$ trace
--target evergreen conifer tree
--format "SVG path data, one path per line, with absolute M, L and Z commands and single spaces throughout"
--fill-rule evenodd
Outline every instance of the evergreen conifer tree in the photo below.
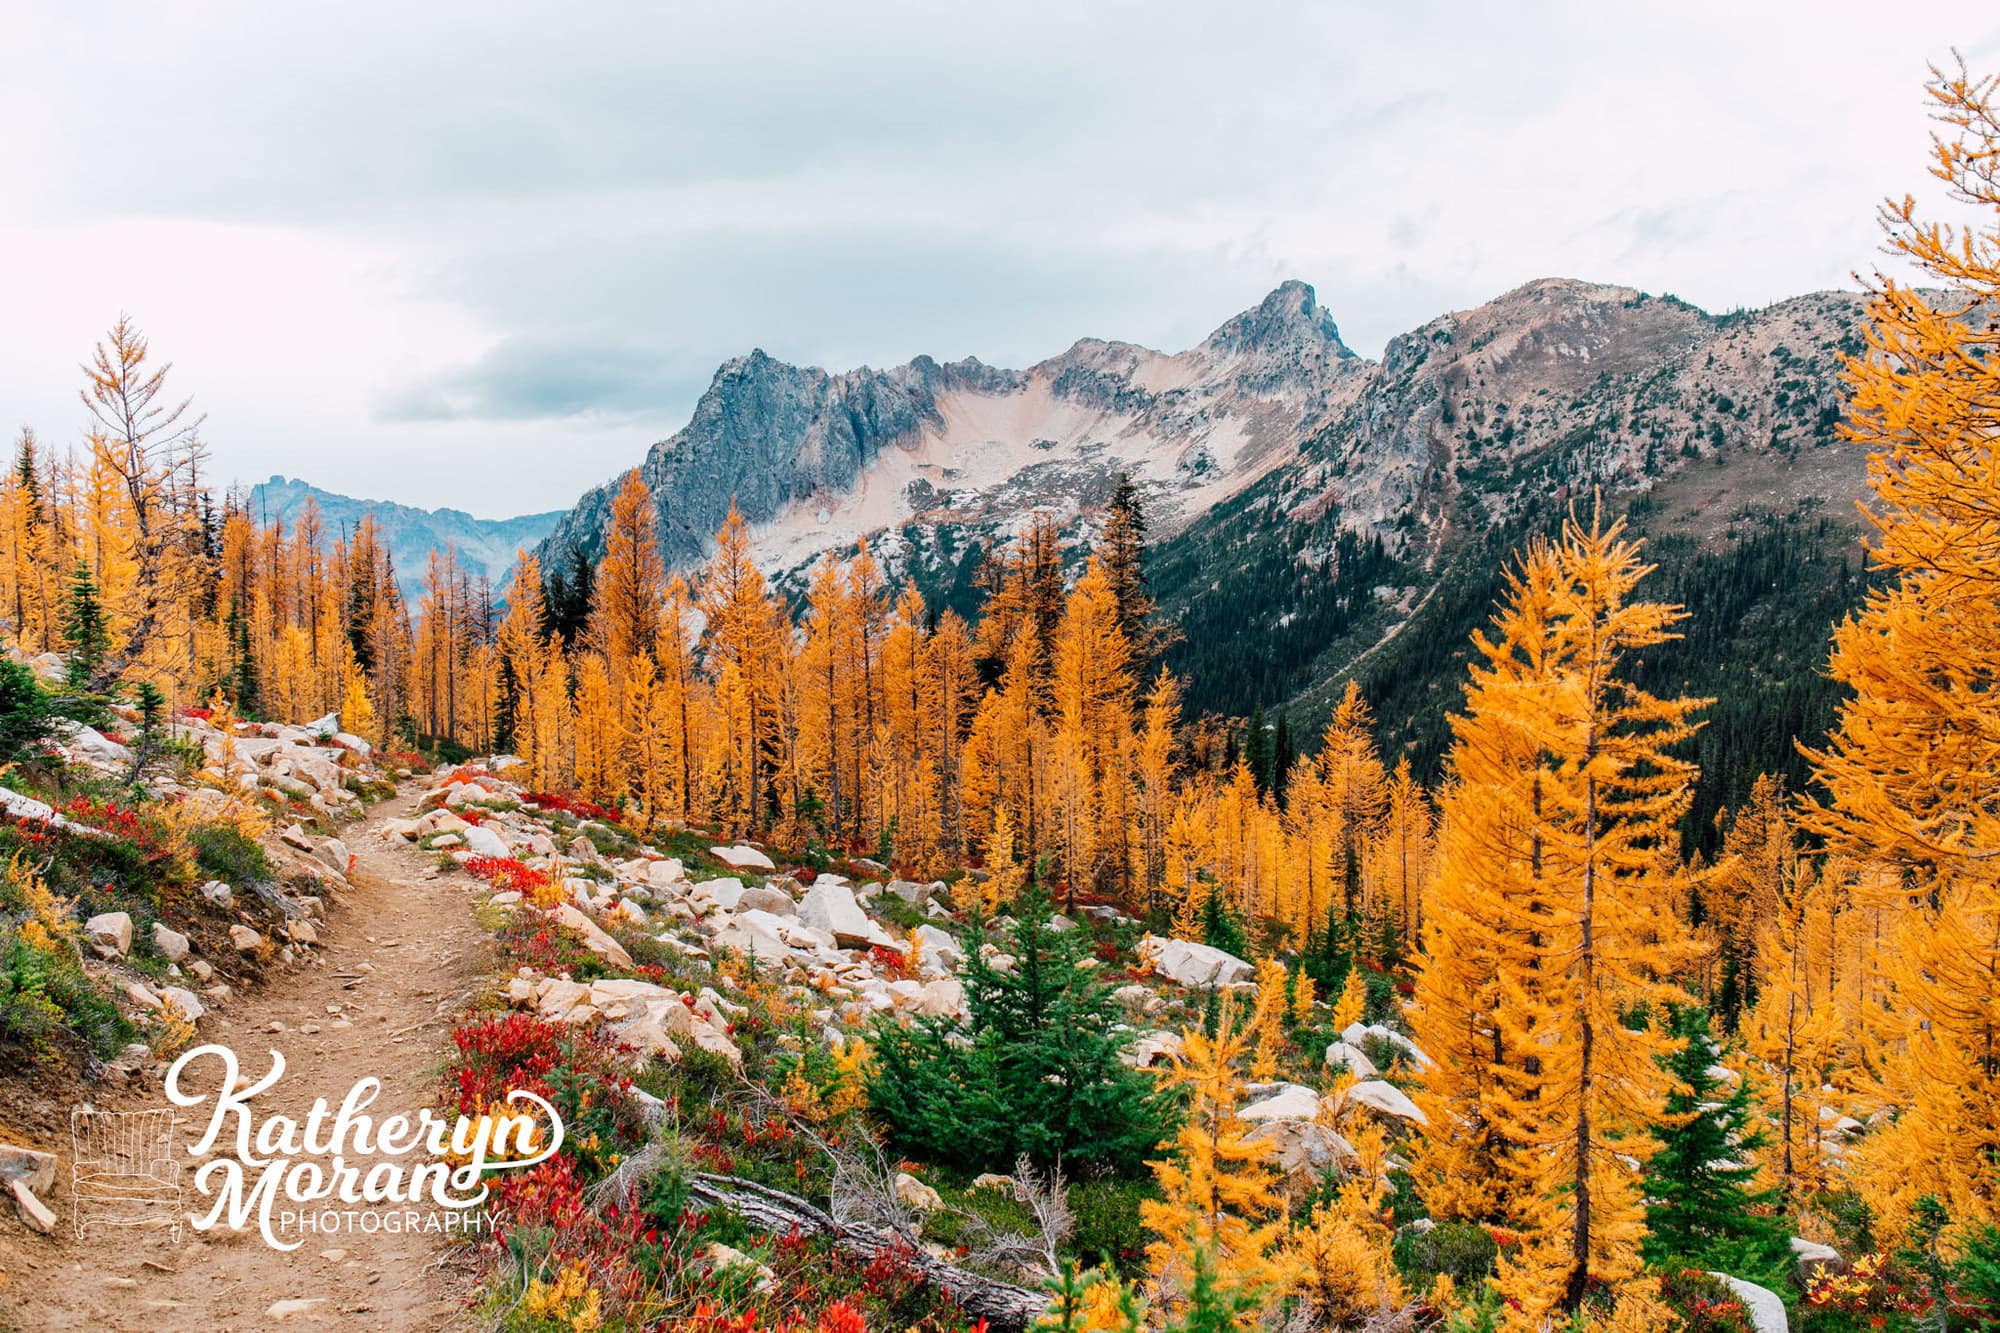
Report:
M 1765 1138 L 1755 1123 L 1749 1084 L 1741 1079 L 1723 1096 L 1707 1011 L 1691 1007 L 1672 1010 L 1669 1027 L 1682 1044 L 1661 1062 L 1679 1085 L 1665 1099 L 1663 1119 L 1653 1132 L 1659 1146 L 1648 1163 L 1646 1182 L 1648 1235 L 1641 1252 L 1655 1266 L 1673 1264 L 1723 1272 L 1767 1286 L 1781 1285 L 1792 1265 L 1788 1234 L 1780 1215 L 1778 1190 L 1757 1188 L 1757 1167 L 1748 1160 Z
M 95 580 L 88 564 L 79 559 L 72 579 L 69 603 L 64 627 L 69 646 L 67 676 L 72 688 L 88 689 L 110 649 L 106 618 L 98 594 Z
M 1084 932 L 1051 930 L 1048 899 L 1033 890 L 1018 902 L 1007 950 L 1016 961 L 1010 971 L 995 970 L 980 954 L 985 930 L 976 922 L 965 943 L 968 1021 L 938 1016 L 907 1028 L 886 1018 L 878 1030 L 869 1100 L 897 1146 L 925 1158 L 977 1170 L 1008 1169 L 1023 1154 L 1040 1164 L 1134 1172 L 1173 1125 L 1172 1104 L 1148 1075 L 1123 1064 L 1118 1057 L 1130 1040 L 1110 991 L 1086 964 Z

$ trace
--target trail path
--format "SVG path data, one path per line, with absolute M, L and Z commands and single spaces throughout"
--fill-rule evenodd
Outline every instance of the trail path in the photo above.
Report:
M 318 965 L 303 968 L 233 1002 L 219 1020 L 204 1023 L 200 1040 L 230 1046 L 253 1081 L 268 1071 L 271 1049 L 283 1053 L 287 1070 L 277 1086 L 253 1102 L 261 1117 L 281 1113 L 302 1121 L 318 1096 L 336 1108 L 355 1081 L 371 1074 L 385 1083 L 372 1114 L 411 1113 L 434 1102 L 436 1074 L 448 1048 L 451 1021 L 476 985 L 485 937 L 473 920 L 467 878 L 438 875 L 432 862 L 409 843 L 382 832 L 383 824 L 414 807 L 423 789 L 408 783 L 405 793 L 375 809 L 366 823 L 341 831 L 357 862 L 349 890 L 331 910 Z M 451 1258 L 457 1242 L 429 1233 L 311 1235 L 289 1253 L 268 1248 L 256 1230 L 197 1232 L 185 1226 L 178 1247 L 160 1229 L 93 1228 L 80 1246 L 72 1235 L 68 1194 L 69 1156 L 65 1143 L 53 1205 L 63 1221 L 55 1238 L 6 1247 L 0 1321 L 10 1312 L 31 1330 L 258 1330 L 281 1322 L 268 1313 L 276 1302 L 314 1302 L 282 1314 L 282 1323 L 352 1330 L 436 1330 L 469 1327 L 463 1296 L 466 1283 Z M 99 1104 L 119 1109 L 168 1105 L 157 1084 Z M 217 1062 L 206 1059 L 196 1088 L 213 1089 Z M 180 1132 L 183 1151 L 203 1126 L 184 1122 Z M 184 1189 L 195 1201 L 191 1175 L 183 1173 Z

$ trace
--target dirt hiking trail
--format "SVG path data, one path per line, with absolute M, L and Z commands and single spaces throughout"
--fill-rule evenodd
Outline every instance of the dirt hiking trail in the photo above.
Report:
M 233 1048 L 252 1082 L 269 1072 L 271 1049 L 283 1053 L 287 1068 L 278 1085 L 252 1102 L 259 1119 L 281 1113 L 302 1123 L 316 1097 L 336 1109 L 356 1080 L 373 1075 L 385 1084 L 369 1113 L 379 1119 L 434 1104 L 436 1074 L 449 1047 L 450 1024 L 477 985 L 486 937 L 473 920 L 470 879 L 438 874 L 434 861 L 382 828 L 414 807 L 426 788 L 409 782 L 403 792 L 340 833 L 356 860 L 349 889 L 331 906 L 318 960 L 230 1003 L 218 1020 L 205 1021 L 199 1039 Z M 29 1236 L 9 1220 L 0 1229 L 0 1326 L 11 1318 L 22 1330 L 235 1330 L 297 1325 L 350 1330 L 437 1330 L 469 1327 L 462 1245 L 438 1234 L 359 1232 L 305 1236 L 297 1250 L 269 1249 L 256 1229 L 198 1232 L 186 1225 L 176 1246 L 163 1229 L 93 1226 L 81 1245 L 74 1236 L 69 1195 L 70 1149 L 64 1141 L 53 1199 L 60 1224 L 54 1237 Z M 156 1080 L 103 1094 L 97 1108 L 125 1110 L 169 1105 Z M 181 1111 L 177 1142 L 183 1155 L 206 1126 L 208 1105 Z M 204 1057 L 185 1080 L 199 1091 L 214 1090 L 220 1063 Z M 184 1211 L 206 1213 L 208 1206 L 183 1168 Z

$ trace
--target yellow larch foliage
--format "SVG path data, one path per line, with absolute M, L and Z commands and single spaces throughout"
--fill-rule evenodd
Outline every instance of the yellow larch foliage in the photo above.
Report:
M 1266 957 L 1257 964 L 1255 998 L 1249 1026 L 1256 1042 L 1251 1069 L 1253 1078 L 1267 1082 L 1277 1074 L 1286 1042 L 1284 1027 L 1287 1011 L 1286 989 L 1287 970 L 1276 957 Z
M 1686 954 L 1686 932 L 1656 909 L 1673 892 L 1671 862 L 1660 854 L 1689 798 L 1694 769 L 1673 750 L 1694 731 L 1699 700 L 1656 698 L 1619 678 L 1629 654 L 1672 637 L 1677 609 L 1630 599 L 1647 568 L 1620 527 L 1571 520 L 1558 543 L 1537 543 L 1523 560 L 1490 639 L 1480 634 L 1465 715 L 1453 718 L 1452 782 L 1446 792 L 1441 892 L 1418 985 L 1417 1040 L 1436 1061 L 1420 1102 L 1431 1120 L 1414 1164 L 1419 1189 L 1441 1214 L 1500 1209 L 1529 1239 L 1501 1284 L 1521 1308 L 1574 1310 L 1593 1287 L 1616 1289 L 1639 1274 L 1643 1227 L 1639 1172 L 1668 1083 L 1658 1061 L 1668 1048 L 1658 1030 L 1626 1027 L 1627 1011 L 1684 999 L 1670 983 Z
M 1922 217 L 1913 197 L 1890 201 L 1882 211 L 1889 249 L 1915 271 L 1914 284 L 1878 278 L 1869 302 L 1865 350 L 1847 365 L 1852 397 L 1844 434 L 1870 451 L 1872 563 L 1894 577 L 1835 631 L 1830 674 L 1852 691 L 1823 750 L 1810 754 L 1826 799 L 1805 820 L 1833 851 L 1886 872 L 1856 881 L 1860 907 L 1883 914 L 1880 959 L 1890 1025 L 1870 1034 L 1866 1062 L 1879 1071 L 1879 1096 L 1897 1114 L 1854 1154 L 1852 1180 L 1873 1209 L 1878 1237 L 1905 1240 L 1911 1209 L 1919 1195 L 1935 1195 L 1959 1227 L 2000 1219 L 2000 1187 L 1989 1164 L 2000 1151 L 2000 874 L 2000 811 L 1991 799 L 1992 774 L 2000 767 L 2000 561 L 1991 515 L 2000 498 L 2000 368 L 1994 361 L 1990 311 L 2000 292 L 2000 79 L 1972 79 L 1962 66 L 1935 74 L 1928 88 L 1937 122 L 1931 170 L 1964 210 L 1962 223 Z
M 1363 968 L 1358 962 L 1350 966 L 1341 991 L 1333 1005 L 1332 1026 L 1336 1032 L 1343 1032 L 1352 1025 L 1361 1021 L 1365 1015 L 1366 986 Z
M 1313 977 L 1301 969 L 1295 974 L 1292 1012 L 1294 1022 L 1302 1026 L 1311 1022 L 1315 1001 L 1315 983 Z
M 1280 1295 L 1293 1268 L 1281 1245 L 1286 1225 L 1270 1160 L 1276 1148 L 1270 1138 L 1250 1139 L 1251 1128 L 1235 1114 L 1242 1084 L 1235 1066 L 1247 1053 L 1248 1035 L 1234 1032 L 1227 1004 L 1217 1037 L 1210 1038 L 1198 1028 L 1183 1033 L 1184 1050 L 1174 1061 L 1167 1077 L 1187 1096 L 1187 1117 L 1172 1144 L 1175 1153 L 1152 1164 L 1162 1197 L 1141 1202 L 1141 1221 L 1155 1239 L 1147 1244 L 1148 1263 L 1165 1310 L 1177 1308 L 1184 1299 L 1196 1249 L 1205 1249 L 1214 1257 L 1219 1285 L 1226 1291 Z

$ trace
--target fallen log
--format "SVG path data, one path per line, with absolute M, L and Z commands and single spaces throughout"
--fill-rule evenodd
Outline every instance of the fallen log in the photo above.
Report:
M 921 1274 L 924 1282 L 947 1295 L 971 1317 L 984 1319 L 993 1333 L 1021 1333 L 1048 1310 L 1048 1294 L 994 1279 L 937 1259 L 898 1236 L 872 1228 L 844 1224 L 803 1198 L 745 1179 L 707 1173 L 693 1173 L 688 1184 L 692 1197 L 732 1211 L 754 1226 L 777 1234 L 797 1229 L 801 1234 L 829 1238 L 836 1246 L 868 1262 L 891 1252 Z

